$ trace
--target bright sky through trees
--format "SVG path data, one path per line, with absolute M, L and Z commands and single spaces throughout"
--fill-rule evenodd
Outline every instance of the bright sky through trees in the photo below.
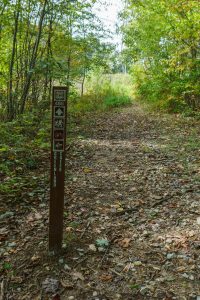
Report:
M 97 15 L 101 20 L 107 29 L 108 28 L 111 32 L 111 42 L 121 45 L 121 43 L 122 39 L 120 35 L 116 33 L 116 26 L 118 23 L 119 22 L 118 13 L 122 10 L 123 6 L 123 0 L 105 0 L 104 2 L 105 4 L 103 5 L 98 2 L 95 4 L 94 9 L 94 10 Z

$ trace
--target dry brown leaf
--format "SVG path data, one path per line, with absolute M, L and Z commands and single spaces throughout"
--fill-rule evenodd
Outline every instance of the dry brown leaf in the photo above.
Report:
M 21 277 L 12 277 L 11 280 L 11 282 L 17 284 L 21 284 L 23 282 L 23 278 Z
M 72 227 L 66 227 L 65 231 L 67 232 L 71 232 L 75 229 Z
M 0 230 L 0 241 L 2 241 L 6 240 L 7 236 L 9 232 L 6 227 L 2 228 Z
M 64 288 L 69 289 L 73 289 L 73 284 L 67 280 L 62 279 L 61 282 L 61 284 Z
M 97 250 L 96 246 L 94 244 L 90 244 L 92 245 L 89 245 L 89 250 L 93 251 L 94 252 L 98 251 Z
M 83 281 L 84 281 L 84 276 L 79 272 L 73 272 L 72 275 L 75 280 L 79 279 Z
M 34 218 L 35 216 L 35 220 L 41 220 L 43 218 L 41 214 L 37 212 L 36 214 L 35 212 Z
M 27 217 L 27 222 L 33 222 L 34 220 L 32 213 L 31 215 L 30 213 Z
M 40 259 L 42 257 L 35 255 L 31 258 L 32 263 L 33 262 L 34 262 Z
M 187 269 L 186 268 L 182 266 L 177 268 L 177 272 L 183 272 Z
M 129 263 L 130 264 L 126 265 L 122 271 L 123 272 L 127 273 L 127 271 L 128 273 L 132 265 Z
M 188 232 L 188 236 L 191 237 L 195 236 L 195 232 L 196 231 L 192 230 Z
M 116 210 L 119 212 L 123 212 L 125 210 L 121 207 L 120 207 Z
M 100 280 L 105 282 L 109 282 L 112 281 L 113 278 L 112 275 L 108 274 L 103 274 L 100 276 Z
M 128 248 L 130 244 L 131 240 L 130 238 L 125 238 L 122 240 L 120 240 L 118 244 L 123 248 Z

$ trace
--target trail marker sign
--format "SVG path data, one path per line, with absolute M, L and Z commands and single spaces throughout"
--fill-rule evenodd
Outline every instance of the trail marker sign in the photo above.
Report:
M 63 231 L 63 221 L 64 199 L 64 189 L 65 167 L 65 150 L 66 140 L 67 106 L 67 87 L 53 87 L 52 104 L 52 123 L 51 146 L 51 168 L 50 191 L 49 220 L 49 251 L 55 253 L 59 253 L 62 247 Z

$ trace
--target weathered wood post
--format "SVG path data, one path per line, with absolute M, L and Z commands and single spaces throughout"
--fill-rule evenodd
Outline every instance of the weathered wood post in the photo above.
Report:
M 53 87 L 52 104 L 52 122 L 51 145 L 51 168 L 50 191 L 49 220 L 49 251 L 55 254 L 60 252 L 62 247 L 63 231 L 63 221 L 64 199 L 64 190 L 65 168 L 65 152 L 66 140 L 67 98 L 67 87 Z

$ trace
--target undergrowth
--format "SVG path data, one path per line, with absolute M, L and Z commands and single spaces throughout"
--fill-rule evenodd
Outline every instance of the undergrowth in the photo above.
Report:
M 85 90 L 85 94 L 82 96 L 75 95 L 77 96 L 71 98 L 70 105 L 70 110 L 72 113 L 79 114 L 95 111 L 100 111 L 110 109 L 117 107 L 129 105 L 132 103 L 132 94 L 131 96 L 132 89 L 129 76 L 125 74 L 116 74 L 108 75 L 100 73 L 94 73 L 88 78 L 86 83 Z
M 44 158 L 43 153 L 50 149 L 50 115 L 48 112 L 41 115 L 39 111 L 34 111 L 34 112 L 25 114 L 16 120 L 9 122 L 0 124 L 0 193 L 2 194 L 20 191 L 22 185 L 28 187 L 35 183 L 34 175 L 31 180 L 26 175 L 30 172 L 35 172 L 40 166 Z

